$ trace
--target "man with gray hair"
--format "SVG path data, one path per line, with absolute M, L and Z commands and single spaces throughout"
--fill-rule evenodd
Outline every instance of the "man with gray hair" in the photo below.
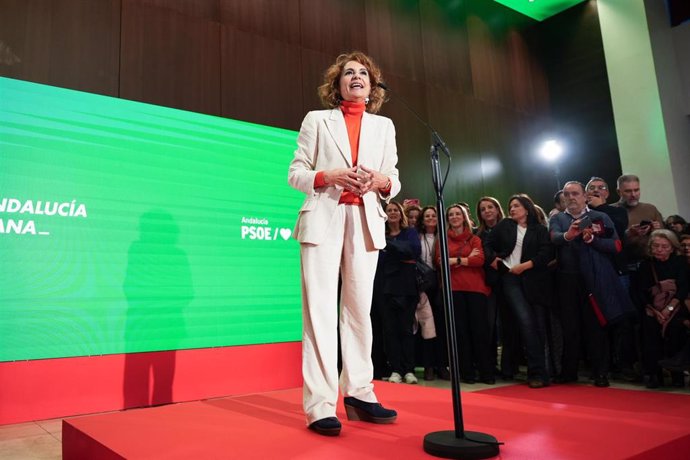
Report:
M 588 209 L 585 185 L 576 181 L 568 181 L 563 188 L 567 209 L 551 217 L 549 227 L 552 242 L 558 250 L 557 262 L 558 302 L 564 342 L 560 382 L 577 381 L 581 336 L 589 355 L 594 385 L 600 387 L 609 386 L 608 376 L 609 366 L 609 347 L 606 326 L 615 320 L 619 320 L 634 310 L 626 289 L 620 281 L 611 256 L 621 251 L 621 243 L 611 220 L 606 214 Z
M 649 236 L 653 230 L 663 228 L 663 216 L 653 204 L 640 202 L 640 181 L 638 176 L 631 174 L 624 174 L 617 179 L 617 191 L 620 199 L 614 206 L 620 207 L 626 210 L 628 214 L 628 226 L 625 236 L 624 256 L 629 272 L 636 272 L 640 262 L 646 257 L 646 249 Z

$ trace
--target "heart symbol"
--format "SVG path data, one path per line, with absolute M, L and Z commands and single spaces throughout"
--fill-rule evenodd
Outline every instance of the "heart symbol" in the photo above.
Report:
M 292 232 L 291 229 L 287 228 L 282 228 L 280 229 L 280 233 L 281 237 L 285 240 L 288 240 L 290 237 Z

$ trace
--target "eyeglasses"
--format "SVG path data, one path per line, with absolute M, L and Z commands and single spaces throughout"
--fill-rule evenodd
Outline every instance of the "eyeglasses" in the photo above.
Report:
M 608 186 L 606 185 L 598 185 L 592 184 L 587 187 L 587 190 L 593 191 L 598 189 L 599 190 L 608 190 Z

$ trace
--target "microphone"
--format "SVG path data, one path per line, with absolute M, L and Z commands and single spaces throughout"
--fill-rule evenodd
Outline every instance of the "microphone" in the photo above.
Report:
M 499 446 L 503 444 L 490 434 L 464 430 L 460 389 L 459 357 L 451 288 L 447 281 L 450 277 L 449 257 L 443 199 L 443 191 L 450 169 L 451 154 L 444 141 L 432 126 L 425 120 L 402 98 L 395 96 L 424 126 L 429 129 L 432 135 L 433 142 L 431 149 L 432 179 L 437 196 L 439 248 L 441 253 L 442 283 L 443 302 L 445 315 L 448 320 L 446 326 L 451 376 L 455 429 L 428 433 L 424 439 L 424 451 L 438 457 L 457 458 L 474 458 L 481 459 L 498 456 L 499 452 Z M 448 162 L 445 176 L 442 181 L 439 163 L 439 149 L 446 155 Z M 381 88 L 388 93 L 394 94 L 386 84 L 378 81 L 377 86 Z

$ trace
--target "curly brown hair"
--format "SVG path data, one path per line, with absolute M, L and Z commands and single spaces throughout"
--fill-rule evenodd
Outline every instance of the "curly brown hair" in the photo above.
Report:
M 353 51 L 351 52 L 342 54 L 337 57 L 335 62 L 325 71 L 324 75 L 323 84 L 318 87 L 318 95 L 324 107 L 329 108 L 333 108 L 338 107 L 342 99 L 339 87 L 343 69 L 348 62 L 355 61 L 363 65 L 368 69 L 371 88 L 369 100 L 365 110 L 370 113 L 378 113 L 383 103 L 387 100 L 385 90 L 379 87 L 378 84 L 383 81 L 380 69 L 375 63 L 371 57 L 359 51 Z

